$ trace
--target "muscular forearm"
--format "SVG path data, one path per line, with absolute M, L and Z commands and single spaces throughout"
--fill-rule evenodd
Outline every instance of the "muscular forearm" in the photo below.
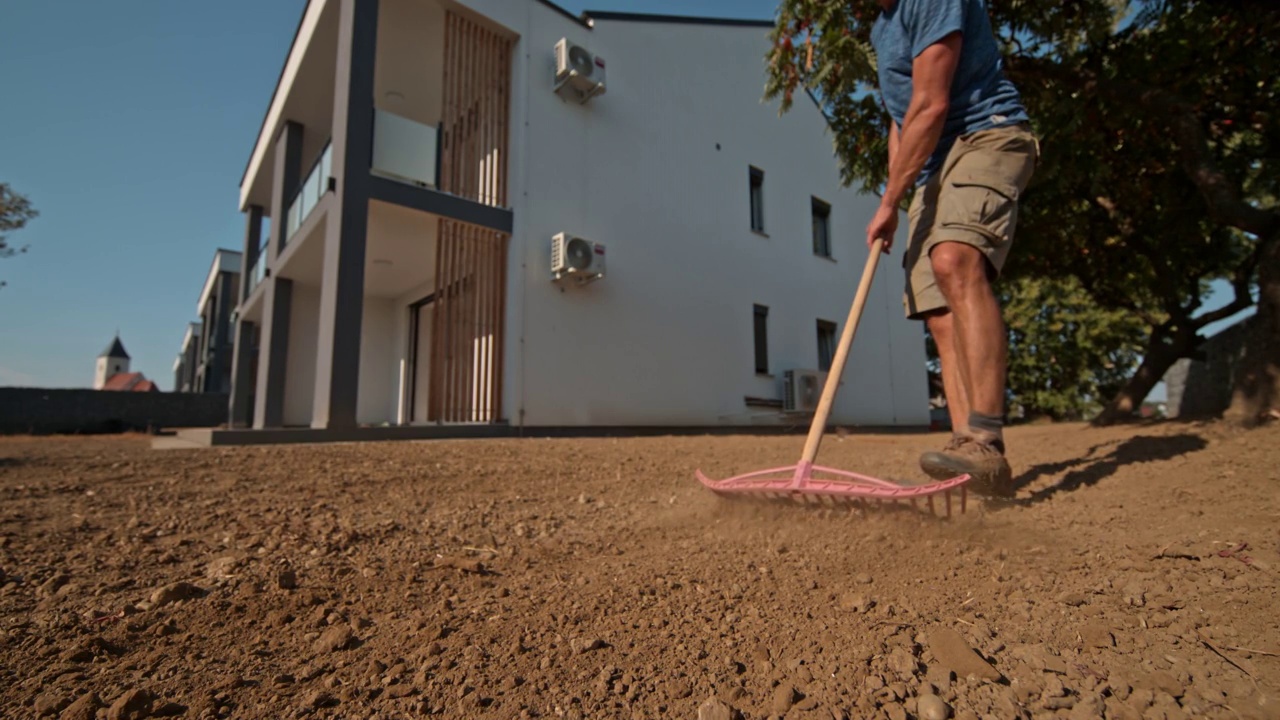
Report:
M 882 205 L 897 208 L 917 178 L 925 163 L 936 147 L 942 133 L 948 109 L 946 99 L 931 99 L 917 96 L 910 105 L 900 132 L 896 127 L 890 130 L 889 176 Z

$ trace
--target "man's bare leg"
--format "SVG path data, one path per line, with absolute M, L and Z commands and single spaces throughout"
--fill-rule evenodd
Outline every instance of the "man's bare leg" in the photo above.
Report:
M 1011 492 L 1011 471 L 1004 457 L 1003 424 L 1005 377 L 1007 361 L 1007 334 L 998 303 L 987 279 L 987 259 L 978 249 L 962 243 L 944 242 L 934 248 L 931 254 L 931 265 L 939 287 L 951 311 L 951 332 L 957 368 L 970 408 L 965 430 L 972 441 L 941 453 L 927 453 L 921 460 L 922 467 L 934 478 L 970 474 L 981 488 L 990 493 L 1003 495 Z

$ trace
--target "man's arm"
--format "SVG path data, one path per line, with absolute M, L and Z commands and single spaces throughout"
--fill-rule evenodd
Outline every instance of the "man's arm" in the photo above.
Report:
M 868 230 L 868 246 L 880 239 L 884 241 L 884 251 L 889 252 L 898 223 L 898 207 L 936 147 L 941 135 L 949 109 L 950 88 L 960 54 L 962 39 L 959 32 L 949 34 L 919 54 L 913 64 L 913 95 L 901 128 L 893 124 L 889 134 L 889 176 L 880 207 Z
M 950 89 L 960 54 L 962 39 L 960 33 L 952 33 L 924 50 L 913 62 L 913 88 L 912 99 L 904 119 L 896 151 L 891 146 L 889 180 L 882 204 L 896 208 L 914 183 L 925 163 L 936 147 L 941 135 L 949 109 Z

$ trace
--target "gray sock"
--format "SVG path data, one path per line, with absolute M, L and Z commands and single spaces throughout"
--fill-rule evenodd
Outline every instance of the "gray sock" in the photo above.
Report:
M 975 411 L 971 411 L 968 422 L 969 427 L 973 430 L 977 430 L 982 432 L 996 436 L 997 439 L 1002 439 L 1003 419 L 1001 416 L 986 415 Z

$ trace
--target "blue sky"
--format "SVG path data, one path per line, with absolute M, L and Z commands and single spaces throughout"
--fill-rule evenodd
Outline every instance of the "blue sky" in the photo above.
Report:
M 0 5 L 0 68 L 5 68 L 4 112 L 0 112 L 0 179 L 30 198 L 42 215 L 11 239 L 31 246 L 28 254 L 0 261 L 0 277 L 9 283 L 0 293 L 0 386 L 86 387 L 92 384 L 94 359 L 118 330 L 136 369 L 171 390 L 172 364 L 217 247 L 241 248 L 244 219 L 237 210 L 237 186 L 306 0 L 221 0 L 205 3 L 145 0 L 110 3 L 97 0 L 1 0 Z M 560 5 L 575 13 L 587 9 L 770 19 L 776 0 L 567 0 Z

